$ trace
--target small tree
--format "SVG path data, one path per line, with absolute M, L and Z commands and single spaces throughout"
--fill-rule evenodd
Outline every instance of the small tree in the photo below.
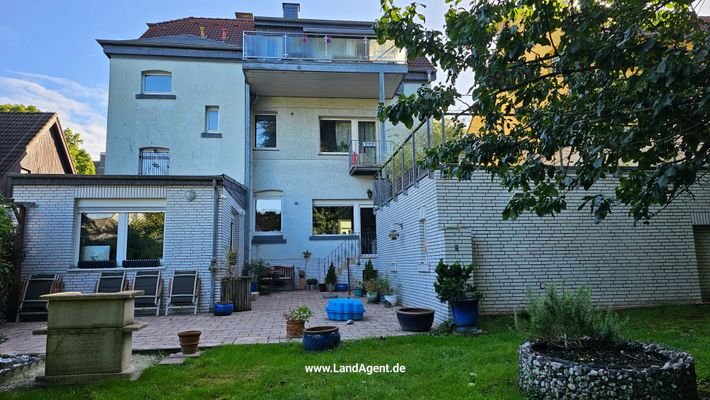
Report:
M 481 293 L 477 291 L 476 287 L 469 283 L 475 266 L 471 264 L 463 267 L 458 261 L 450 265 L 445 263 L 441 258 L 435 270 L 436 274 L 436 280 L 434 284 L 434 288 L 437 294 L 437 298 L 442 302 L 453 303 L 462 301 L 468 298 L 482 298 Z
M 377 274 L 375 270 L 372 262 L 371 259 L 368 259 L 363 270 L 363 281 L 365 282 L 376 279 Z
M 337 277 L 335 267 L 333 263 L 331 263 L 328 269 L 325 279 L 325 283 L 330 286 L 329 287 L 332 292 L 332 288 L 337 282 Z
M 0 195 L 0 320 L 2 320 L 6 310 L 7 300 L 12 283 L 13 285 L 14 264 L 15 250 L 14 252 L 15 229 L 4 200 Z

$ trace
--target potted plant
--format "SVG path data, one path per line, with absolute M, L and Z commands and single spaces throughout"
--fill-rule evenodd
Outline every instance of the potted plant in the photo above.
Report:
M 283 312 L 283 316 L 286 320 L 287 324 L 287 338 L 302 338 L 305 327 L 305 322 L 315 314 L 306 306 L 300 306 L 295 308 L 290 308 L 287 312 Z
M 310 291 L 317 290 L 318 282 L 319 281 L 315 278 L 308 278 L 306 281 L 308 290 Z
M 404 331 L 421 332 L 425 332 L 430 330 L 434 320 L 435 313 L 433 309 L 421 308 L 401 308 L 396 311 L 398 321 L 402 330 Z
M 378 300 L 377 288 L 377 284 L 375 280 L 371 278 L 371 280 L 365 282 L 365 285 L 367 300 L 368 303 L 376 303 Z
M 399 301 L 399 295 L 401 291 L 401 285 L 398 284 L 396 287 L 391 285 L 389 286 L 389 290 L 383 294 L 385 294 L 385 306 L 387 307 L 396 306 Z
M 331 263 L 328 269 L 325 280 L 326 286 L 328 291 L 332 293 L 335 288 L 335 286 L 337 282 L 337 277 L 334 264 L 332 263 Z
M 306 287 L 306 273 L 305 269 L 300 268 L 298 269 L 299 285 L 299 290 L 304 290 Z
M 363 295 L 362 281 L 356 280 L 355 280 L 353 284 L 353 295 L 356 297 L 362 297 Z
M 225 274 L 220 281 L 221 287 L 221 301 L 215 305 L 215 315 L 228 315 L 232 313 L 226 303 L 232 304 L 232 311 L 247 311 L 251 309 L 251 275 L 236 276 L 237 270 L 237 261 L 238 255 L 235 249 L 226 248 L 226 260 L 224 266 Z
M 380 276 L 378 275 L 375 281 L 378 294 L 378 299 L 381 303 L 385 301 L 385 295 L 390 293 L 392 289 L 389 279 L 386 275 Z
M 375 270 L 371 259 L 368 259 L 363 269 L 362 276 L 363 274 L 362 281 L 365 282 L 369 282 L 367 281 L 372 280 L 376 279 L 377 275 L 378 275 L 377 270 Z
M 441 259 L 435 269 L 436 275 L 436 280 L 434 284 L 434 288 L 437 294 L 437 298 L 443 303 L 448 303 L 451 308 L 454 323 L 460 332 L 474 330 L 478 320 L 478 303 L 482 296 L 475 286 L 469 283 L 474 269 L 473 264 L 465 266 L 461 265 L 458 261 L 450 265 L 445 263 Z
M 251 289 L 252 292 L 256 292 L 259 288 L 260 284 L 260 280 L 268 275 L 270 266 L 269 263 L 262 259 L 258 259 L 250 262 L 245 262 L 244 267 L 242 271 L 242 276 L 251 276 L 252 280 Z

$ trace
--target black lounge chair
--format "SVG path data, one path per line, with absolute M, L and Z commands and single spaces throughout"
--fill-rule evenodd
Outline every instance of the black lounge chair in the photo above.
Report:
M 165 315 L 167 316 L 170 308 L 192 308 L 194 314 L 196 314 L 198 305 L 200 281 L 197 271 L 175 271 L 174 275 L 170 282 L 168 303 L 166 307 Z
M 126 271 L 112 271 L 110 272 L 102 272 L 99 279 L 96 284 L 95 289 L 95 293 L 110 293 L 119 292 L 127 288 Z
M 135 311 L 148 310 L 155 310 L 155 315 L 158 316 L 160 307 L 163 285 L 163 280 L 161 277 L 161 272 L 156 270 L 157 271 L 137 271 L 135 278 L 133 281 L 132 290 L 143 290 L 144 294 L 135 297 Z
M 48 313 L 47 300 L 41 300 L 39 296 L 61 291 L 63 287 L 60 274 L 34 274 L 26 281 L 22 283 L 20 301 L 17 316 L 17 321 L 42 320 L 46 321 Z

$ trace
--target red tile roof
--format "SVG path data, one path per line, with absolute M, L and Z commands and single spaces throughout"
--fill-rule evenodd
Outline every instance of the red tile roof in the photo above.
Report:
M 140 38 L 148 38 L 181 35 L 187 35 L 201 36 L 201 27 L 205 28 L 204 29 L 205 38 L 224 42 L 242 47 L 243 31 L 254 31 L 254 20 L 215 18 L 208 18 L 188 17 L 180 19 L 155 23 L 149 23 L 148 28 Z
M 413 59 L 408 61 L 408 66 L 410 70 L 423 70 L 425 71 L 430 69 L 432 70 L 434 69 L 432 65 L 427 58 L 423 57 L 417 57 Z
M 703 31 L 707 31 L 710 30 L 710 16 L 699 16 L 698 19 L 700 20 L 701 24 L 701 26 L 700 26 Z

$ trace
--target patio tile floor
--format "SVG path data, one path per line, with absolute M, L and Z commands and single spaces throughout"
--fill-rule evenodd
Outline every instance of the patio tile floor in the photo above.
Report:
M 308 306 L 315 313 L 306 326 L 330 325 L 339 327 L 342 339 L 346 340 L 373 337 L 406 335 L 410 333 L 400 330 L 396 317 L 395 308 L 386 308 L 381 304 L 365 304 L 366 311 L 363 320 L 355 321 L 353 325 L 346 325 L 345 321 L 331 321 L 326 318 L 325 309 L 327 302 L 320 292 L 301 291 L 275 292 L 268 296 L 260 296 L 252 305 L 252 311 L 234 313 L 230 316 L 216 317 L 211 314 L 155 316 L 136 317 L 136 321 L 147 322 L 147 327 L 133 334 L 133 350 L 146 350 L 174 349 L 179 347 L 177 337 L 177 331 L 196 329 L 202 331 L 200 347 L 208 347 L 225 344 L 277 343 L 295 339 L 286 339 L 286 324 L 281 314 L 289 308 L 302 305 Z M 44 353 L 46 336 L 32 336 L 32 330 L 46 327 L 46 322 L 23 322 L 0 324 L 0 333 L 8 338 L 0 346 L 0 353 Z

